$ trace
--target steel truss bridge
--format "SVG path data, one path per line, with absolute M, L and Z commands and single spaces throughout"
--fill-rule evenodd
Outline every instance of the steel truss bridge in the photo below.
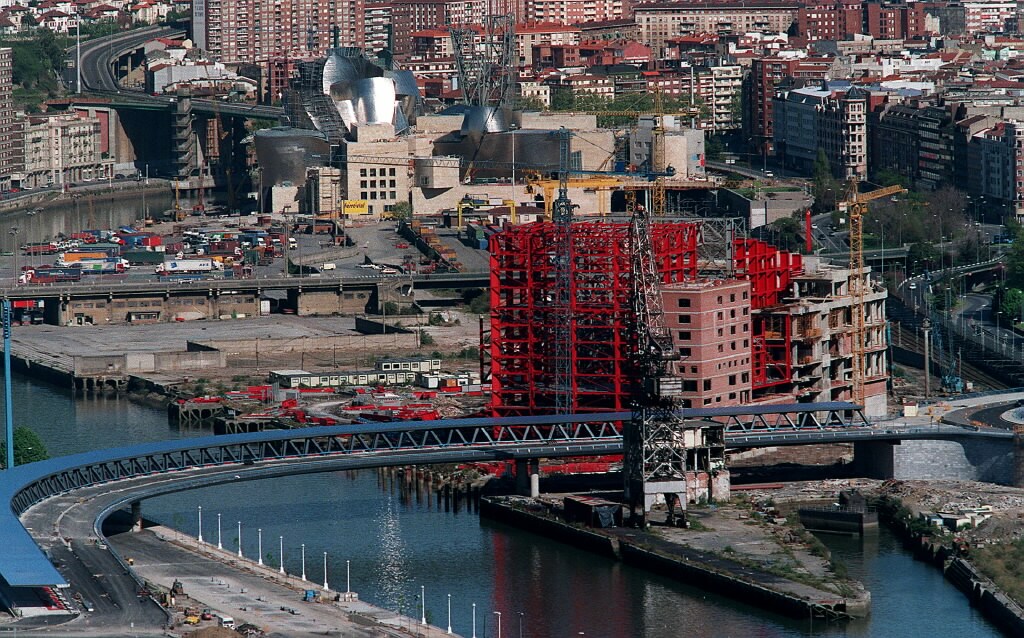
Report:
M 64 580 L 19 521 L 18 516 L 48 498 L 87 487 L 146 477 L 162 478 L 160 493 L 189 489 L 193 472 L 221 468 L 230 470 L 204 479 L 203 484 L 266 477 L 269 468 L 281 465 L 278 474 L 401 465 L 622 454 L 623 450 L 621 427 L 632 415 L 627 412 L 530 417 L 482 418 L 319 427 L 168 441 L 85 453 L 19 466 L 2 474 L 0 497 L 10 503 L 10 510 L 0 513 L 0 534 L 6 545 L 0 557 L 0 575 L 11 587 L 67 586 Z M 682 410 L 682 417 L 689 420 L 726 419 L 728 447 L 743 447 L 785 444 L 788 438 L 795 444 L 837 442 L 838 433 L 861 440 L 898 438 L 899 434 L 870 427 L 856 404 L 828 403 Z M 142 498 L 128 490 L 123 504 Z M 287 467 L 301 461 L 303 466 Z M 936 438 L 936 431 L 925 436 Z

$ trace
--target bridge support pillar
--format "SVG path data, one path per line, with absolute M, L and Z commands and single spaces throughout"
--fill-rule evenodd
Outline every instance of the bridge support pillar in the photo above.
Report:
M 516 490 L 519 495 L 528 495 L 533 498 L 537 498 L 540 494 L 539 485 L 539 459 L 516 459 L 515 463 L 516 471 Z
M 890 441 L 866 441 L 854 443 L 854 467 L 857 476 L 884 480 L 895 478 L 895 470 L 894 447 L 899 443 Z
M 1012 476 L 1013 486 L 1018 487 L 1024 487 L 1024 426 L 1019 425 L 1015 425 L 1013 430 L 1014 434 L 1013 441 L 1013 471 Z
M 131 532 L 139 532 L 143 530 L 142 517 L 141 501 L 135 501 L 131 503 Z

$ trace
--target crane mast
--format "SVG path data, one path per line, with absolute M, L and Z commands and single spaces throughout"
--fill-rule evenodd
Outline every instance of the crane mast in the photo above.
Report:
M 676 505 L 685 508 L 686 496 L 687 447 L 683 420 L 677 412 L 677 398 L 682 392 L 682 381 L 675 373 L 673 362 L 679 359 L 669 330 L 666 325 L 657 264 L 652 244 L 648 211 L 635 203 L 635 193 L 627 192 L 627 203 L 630 210 L 630 256 L 631 260 L 634 351 L 633 355 L 636 374 L 631 424 L 624 431 L 625 459 L 625 491 L 634 523 L 643 526 L 658 495 L 663 495 L 668 506 L 668 525 L 676 524 Z
M 863 406 L 865 400 L 866 354 L 865 338 L 866 334 L 865 294 L 867 285 L 864 274 L 863 231 L 863 220 L 867 210 L 867 202 L 907 191 L 899 185 L 885 187 L 865 193 L 858 192 L 858 181 L 855 176 L 850 182 L 845 203 L 849 221 L 850 254 L 848 287 L 852 302 L 851 306 L 852 322 L 852 401 Z

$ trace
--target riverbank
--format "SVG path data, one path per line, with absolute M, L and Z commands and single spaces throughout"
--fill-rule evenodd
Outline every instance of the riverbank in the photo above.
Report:
M 741 496 L 734 503 L 693 509 L 688 512 L 689 529 L 655 526 L 646 531 L 621 527 L 587 528 L 565 522 L 560 514 L 559 495 L 545 495 L 538 499 L 519 497 L 494 497 L 481 500 L 480 516 L 504 522 L 616 560 L 671 577 L 677 580 L 791 617 L 837 619 L 866 617 L 870 608 L 870 595 L 861 584 L 844 577 L 833 570 L 823 549 L 792 520 L 777 516 L 770 510 L 758 510 Z
M 151 177 L 149 180 L 118 180 L 111 183 L 101 181 L 75 187 L 66 191 L 55 189 L 46 189 L 35 191 L 11 199 L 0 200 L 0 214 L 40 208 L 45 211 L 53 207 L 71 206 L 76 198 L 86 201 L 90 198 L 98 200 L 102 198 L 108 201 L 119 201 L 138 197 L 140 193 L 162 193 L 173 192 L 173 182 Z
M 182 595 L 176 596 L 172 611 L 171 635 L 182 635 L 198 627 L 216 625 L 216 620 L 202 621 L 196 627 L 185 623 L 185 610 L 208 609 L 217 614 L 234 618 L 235 625 L 252 624 L 271 634 L 294 636 L 350 636 L 357 638 L 384 636 L 412 636 L 430 638 L 453 635 L 438 627 L 366 603 L 347 588 L 346 573 L 330 574 L 331 582 L 315 582 L 300 575 L 286 574 L 268 564 L 261 564 L 250 558 L 239 558 L 237 552 L 220 549 L 214 543 L 200 543 L 197 539 L 163 526 L 152 526 L 140 532 L 127 532 L 109 537 L 109 543 L 126 561 L 131 560 L 133 570 L 149 587 L 150 593 L 159 597 L 162 592 L 171 592 L 176 582 L 181 585 Z M 306 590 L 314 591 L 318 602 L 302 602 Z M 319 563 L 319 557 L 310 556 L 310 568 Z

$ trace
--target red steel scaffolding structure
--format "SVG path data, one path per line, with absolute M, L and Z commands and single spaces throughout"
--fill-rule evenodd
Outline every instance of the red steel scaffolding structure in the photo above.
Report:
M 509 227 L 489 239 L 490 263 L 490 365 L 492 396 L 491 408 L 494 416 L 525 416 L 555 412 L 556 403 L 554 353 L 557 289 L 559 228 L 553 223 L 541 222 Z M 635 341 L 631 332 L 631 269 L 627 223 L 577 222 L 572 226 L 570 254 L 571 356 L 571 413 L 629 411 L 631 394 L 630 354 Z M 752 281 L 752 379 L 755 390 L 789 382 L 792 368 L 789 326 L 776 326 L 766 320 L 757 320 L 756 311 L 779 305 L 784 292 L 790 288 L 792 276 L 803 271 L 800 256 L 776 249 L 763 241 L 739 238 L 733 241 L 734 276 Z M 662 222 L 651 225 L 652 243 L 663 285 L 699 280 L 698 259 L 699 222 Z

